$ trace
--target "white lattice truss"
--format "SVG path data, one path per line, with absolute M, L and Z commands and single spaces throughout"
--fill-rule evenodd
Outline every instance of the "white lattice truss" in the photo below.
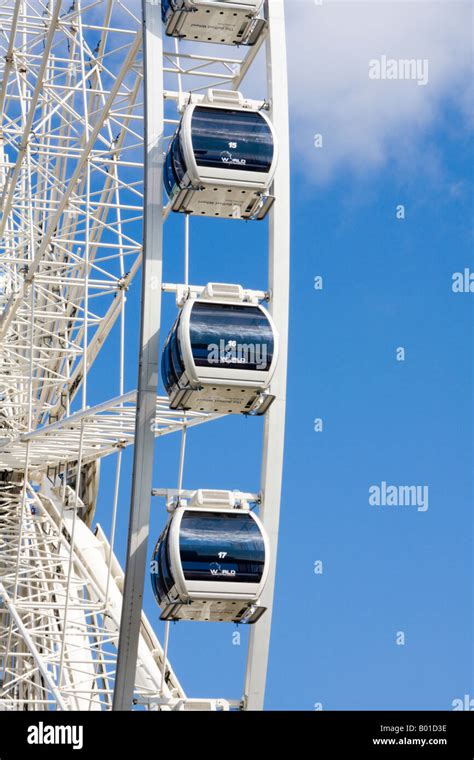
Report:
M 110 709 L 113 692 L 123 573 L 101 528 L 91 529 L 91 504 L 87 504 L 88 488 L 96 491 L 97 461 L 108 454 L 117 454 L 119 478 L 121 450 L 134 441 L 135 393 L 124 393 L 126 293 L 140 267 L 143 201 L 143 132 L 140 3 L 116 0 L 0 0 L 0 104 L 2 117 L 0 144 L 0 709 Z M 180 92 L 226 86 L 238 89 L 261 45 L 244 52 L 222 47 L 218 56 L 180 53 L 176 42 L 166 40 L 163 70 L 171 87 L 165 95 L 172 105 Z M 152 709 L 229 709 L 229 701 L 187 699 L 148 621 L 143 615 L 136 683 L 136 702 Z M 88 373 L 114 327 L 119 337 L 116 363 L 108 387 L 114 397 L 89 400 Z M 211 420 L 210 416 L 170 411 L 166 398 L 157 398 L 156 436 Z M 165 120 L 171 135 L 177 116 Z

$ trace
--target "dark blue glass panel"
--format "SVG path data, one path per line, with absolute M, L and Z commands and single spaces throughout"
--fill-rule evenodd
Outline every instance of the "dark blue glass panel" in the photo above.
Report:
M 186 168 L 180 142 L 180 133 L 178 132 L 172 141 L 169 147 L 164 166 L 163 181 L 165 189 L 170 198 L 176 186 L 180 186 L 186 173 Z
M 171 572 L 169 556 L 169 529 L 167 527 L 154 550 L 153 559 L 157 566 L 157 572 L 152 572 L 151 577 L 153 591 L 158 602 L 161 602 L 163 598 L 167 595 L 174 585 L 174 581 Z
M 163 585 L 161 573 L 160 568 L 160 562 L 162 549 L 162 545 L 160 542 L 155 550 L 152 560 L 155 565 L 156 563 L 156 571 L 151 571 L 151 581 L 152 587 L 156 600 L 160 603 L 162 599 L 166 596 L 166 591 Z
M 170 8 L 170 0 L 162 0 L 162 16 L 163 22 L 165 22 L 167 13 Z
M 178 379 L 174 373 L 173 366 L 171 360 L 171 341 L 169 336 L 164 347 L 162 355 L 161 369 L 163 382 L 166 390 L 170 396 L 173 386 L 177 384 Z
M 181 349 L 179 344 L 178 331 L 181 314 L 180 314 L 174 324 L 168 336 L 162 353 L 161 368 L 163 383 L 169 396 L 174 386 L 178 384 L 180 378 L 184 371 L 184 366 Z
M 176 179 L 173 168 L 172 152 L 171 148 L 167 154 L 164 166 L 163 177 L 163 181 L 165 189 L 169 198 L 173 192 L 176 183 Z
M 179 320 L 178 320 L 171 336 L 170 345 L 171 364 L 172 364 L 174 374 L 178 381 L 185 370 L 179 341 L 178 332 Z
M 218 366 L 222 368 L 267 372 L 271 366 L 274 349 L 274 336 L 269 322 L 264 313 L 257 306 L 244 306 L 237 304 L 220 304 L 196 301 L 192 309 L 190 320 L 190 338 L 193 357 L 197 367 L 209 367 Z
M 259 583 L 263 574 L 265 558 L 265 550 L 263 538 L 258 526 L 249 514 L 238 512 L 231 514 L 197 512 L 189 510 L 184 513 L 180 528 L 180 554 L 183 571 L 186 580 L 251 583 Z
M 198 166 L 256 172 L 268 172 L 271 168 L 274 152 L 273 140 L 270 128 L 262 116 L 257 112 L 210 108 L 197 106 L 194 111 L 192 119 L 192 142 L 195 158 Z

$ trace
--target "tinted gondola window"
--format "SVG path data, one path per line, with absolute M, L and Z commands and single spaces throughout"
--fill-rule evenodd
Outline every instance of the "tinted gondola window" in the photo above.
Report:
M 164 588 L 167 594 L 170 591 L 174 584 L 173 578 L 171 573 L 169 555 L 169 527 L 166 531 L 165 536 L 160 548 L 160 558 L 159 562 L 160 574 Z
M 265 558 L 265 550 L 263 537 L 257 523 L 246 513 L 229 514 L 186 511 L 183 516 L 180 528 L 180 556 L 185 579 L 191 581 L 197 580 L 227 582 L 259 583 L 263 574 Z
M 173 167 L 176 179 L 178 183 L 181 183 L 186 173 L 186 167 L 182 150 L 181 145 L 181 134 L 179 131 L 173 142 L 172 152 L 173 162 Z
M 174 385 L 176 384 L 177 380 L 172 370 L 171 360 L 170 353 L 170 340 L 168 339 L 163 350 L 162 356 L 161 367 L 162 377 L 165 388 L 168 394 L 170 394 Z
M 192 119 L 192 143 L 197 166 L 257 172 L 269 172 L 272 164 L 274 149 L 272 133 L 265 119 L 257 112 L 209 108 L 197 106 L 194 111 Z
M 168 196 L 172 196 L 175 186 L 180 186 L 183 179 L 186 173 L 186 168 L 180 142 L 180 134 L 178 131 L 171 144 L 167 154 L 164 167 L 163 178 L 164 185 Z
M 153 559 L 157 566 L 155 570 L 152 574 L 152 585 L 156 598 L 161 601 L 168 593 L 174 585 L 170 567 L 168 542 L 169 534 L 169 528 L 167 528 L 154 551 Z
M 181 348 L 179 342 L 178 331 L 181 313 L 173 326 L 167 339 L 162 353 L 161 368 L 163 383 L 168 394 L 170 394 L 174 386 L 178 384 L 181 377 L 185 370 L 183 361 Z
M 184 370 L 184 366 L 182 360 L 181 350 L 177 343 L 177 332 L 181 315 L 179 315 L 167 339 L 163 350 L 162 357 L 161 367 L 163 383 L 168 394 L 170 394 L 173 388 L 178 382 Z
M 167 13 L 170 7 L 170 0 L 162 0 L 162 14 L 163 22 L 164 20 L 165 22 Z
M 192 309 L 190 320 L 190 337 L 192 353 L 196 366 L 231 368 L 243 370 L 268 372 L 272 362 L 274 347 L 274 336 L 269 322 L 264 313 L 257 306 L 244 306 L 236 304 L 220 304 L 196 301 Z
M 163 174 L 163 178 L 164 186 L 168 196 L 171 196 L 174 188 L 177 182 L 173 168 L 173 162 L 172 149 L 170 149 L 167 154 L 165 162 Z
M 161 558 L 163 550 L 163 544 L 160 543 L 153 556 L 153 561 L 157 563 L 157 567 L 152 574 L 151 578 L 153 591 L 157 600 L 161 601 L 167 594 L 167 590 L 164 584 L 161 566 Z
M 170 350 L 171 362 L 175 376 L 179 380 L 184 372 L 185 371 L 179 339 L 178 326 L 179 322 L 178 322 L 171 336 L 170 345 Z

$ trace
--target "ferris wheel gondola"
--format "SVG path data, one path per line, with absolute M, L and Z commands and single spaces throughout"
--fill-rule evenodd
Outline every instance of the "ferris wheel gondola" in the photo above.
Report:
M 239 92 L 220 92 L 210 90 L 205 101 L 186 106 L 178 129 L 169 146 L 164 166 L 164 184 L 173 211 L 203 216 L 243 219 L 264 219 L 274 200 L 270 190 L 277 163 L 278 153 L 277 139 L 271 121 L 260 105 L 248 103 Z
M 187 505 L 182 506 L 178 503 L 156 545 L 151 563 L 151 580 L 155 597 L 162 611 L 161 619 L 215 622 L 255 623 L 266 609 L 258 604 L 268 574 L 269 558 L 269 542 L 263 527 L 258 518 L 247 506 L 236 505 L 234 495 L 230 492 L 197 491 Z
M 208 42 L 235 45 L 255 45 L 266 26 L 264 19 L 259 16 L 264 0 L 198 0 L 162 0 L 162 15 L 167 35 L 194 41 Z
M 182 308 L 171 330 L 164 347 L 162 357 L 162 378 L 170 400 L 170 407 L 204 412 L 237 413 L 263 415 L 275 398 L 267 391 L 278 360 L 278 335 L 269 312 L 258 303 L 244 301 L 245 295 L 241 286 L 209 283 L 199 298 L 189 298 Z

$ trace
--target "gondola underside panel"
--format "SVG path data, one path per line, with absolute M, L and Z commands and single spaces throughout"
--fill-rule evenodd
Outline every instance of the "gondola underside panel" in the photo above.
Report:
M 211 622 L 231 622 L 251 625 L 257 622 L 264 613 L 267 608 L 251 604 L 246 604 L 238 601 L 208 600 L 199 601 L 195 600 L 190 604 L 180 602 L 167 604 L 163 609 L 159 619 L 166 621 Z
M 274 398 L 271 394 L 258 392 L 253 388 L 242 388 L 223 385 L 206 385 L 199 389 L 187 388 L 175 390 L 170 399 L 170 407 L 202 412 L 228 414 L 254 413 L 261 415 L 267 411 Z
M 232 188 L 211 184 L 200 189 L 186 188 L 179 191 L 174 198 L 172 204 L 173 211 L 199 216 L 210 216 L 231 219 L 261 220 L 265 217 L 276 199 L 270 195 L 263 196 L 257 195 L 253 189 L 239 188 Z
M 165 14 L 166 33 L 171 36 L 179 37 L 187 40 L 232 45 L 254 45 L 258 40 L 265 27 L 265 20 L 256 16 L 261 2 L 251 2 L 242 7 L 242 3 L 227 3 L 230 8 L 226 9 L 221 2 L 218 7 L 213 8 L 214 2 L 182 2 L 177 4 L 177 11 L 168 10 Z

